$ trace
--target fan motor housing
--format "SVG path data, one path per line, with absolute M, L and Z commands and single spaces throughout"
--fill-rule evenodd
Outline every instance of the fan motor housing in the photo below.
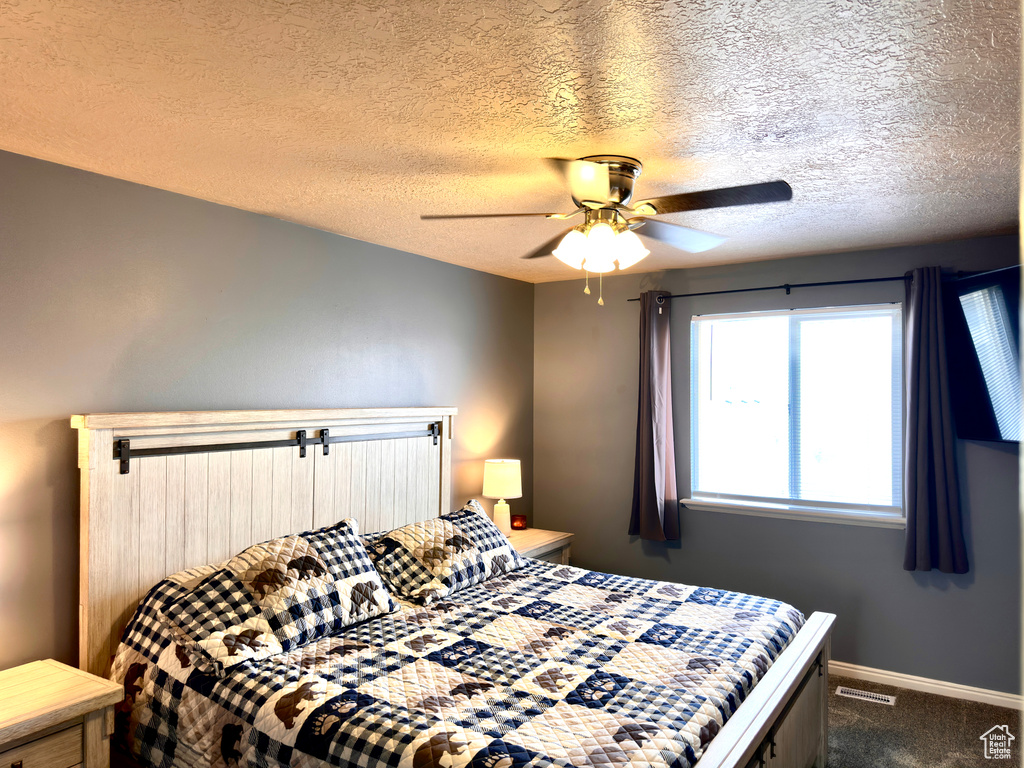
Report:
M 595 155 L 581 158 L 581 160 L 600 164 L 608 167 L 609 179 L 609 191 L 607 199 L 609 203 L 628 204 L 632 196 L 634 183 L 642 171 L 642 165 L 640 161 L 631 157 L 612 155 Z M 575 201 L 578 205 L 580 201 Z

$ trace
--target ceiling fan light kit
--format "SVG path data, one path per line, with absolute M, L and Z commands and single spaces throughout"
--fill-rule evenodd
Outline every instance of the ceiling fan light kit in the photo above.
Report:
M 423 219 L 466 218 L 488 218 L 506 216 L 543 216 L 550 219 L 565 220 L 580 213 L 584 213 L 584 222 L 557 236 L 523 257 L 529 259 L 552 255 L 570 267 L 602 275 L 615 269 L 628 269 L 650 254 L 635 232 L 691 253 L 701 252 L 720 245 L 727 238 L 680 225 L 650 218 L 657 215 L 713 208 L 786 201 L 792 200 L 792 189 L 786 181 L 778 181 L 670 195 L 641 201 L 630 207 L 635 182 L 642 172 L 642 164 L 634 158 L 612 155 L 594 155 L 578 159 L 548 158 L 566 180 L 576 209 L 569 213 L 445 215 L 422 215 Z
M 601 219 L 578 226 L 569 231 L 552 254 L 565 264 L 575 269 L 585 269 L 589 272 L 602 273 L 613 271 L 616 267 L 626 269 L 636 264 L 650 253 L 637 236 L 624 224 L 615 226 Z

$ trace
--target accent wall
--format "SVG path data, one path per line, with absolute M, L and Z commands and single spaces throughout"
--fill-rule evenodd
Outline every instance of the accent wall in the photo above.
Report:
M 1018 240 L 1010 236 L 973 239 L 946 243 L 604 278 L 604 308 L 582 293 L 583 279 L 535 286 L 534 491 L 537 526 L 574 532 L 573 563 L 586 568 L 747 592 L 781 599 L 808 613 L 821 609 L 838 615 L 831 651 L 838 661 L 1004 692 L 1020 692 L 1021 539 L 1018 512 L 1018 446 L 1010 444 L 959 441 L 958 458 L 971 572 L 960 576 L 902 571 L 904 531 L 824 522 L 808 522 L 681 509 L 681 541 L 662 545 L 626 535 L 632 498 L 638 376 L 638 303 L 626 301 L 651 288 L 688 293 L 795 283 L 897 276 L 916 266 L 939 265 L 952 270 L 981 270 L 1018 263 Z M 693 314 L 903 301 L 903 284 L 896 282 L 771 291 L 678 299 L 672 302 L 673 399 L 679 495 L 686 498 L 689 487 L 689 324 Z

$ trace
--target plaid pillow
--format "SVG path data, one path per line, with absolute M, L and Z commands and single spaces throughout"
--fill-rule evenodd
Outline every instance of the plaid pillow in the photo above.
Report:
M 275 539 L 248 548 L 191 587 L 184 597 L 166 608 L 165 618 L 176 638 L 197 666 L 219 675 L 241 661 L 263 659 L 337 633 L 349 625 L 394 611 L 397 606 L 385 589 L 359 537 L 357 521 L 349 519 L 330 527 Z
M 471 499 L 463 509 L 423 522 L 410 524 L 387 533 L 373 540 L 364 540 L 374 564 L 392 591 L 398 596 L 427 605 L 467 587 L 522 567 L 526 562 L 515 550 L 508 540 L 488 518 L 478 501 Z

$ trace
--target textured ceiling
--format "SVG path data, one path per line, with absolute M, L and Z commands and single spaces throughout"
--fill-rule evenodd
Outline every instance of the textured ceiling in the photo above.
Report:
M 545 219 L 420 222 L 420 213 L 571 210 L 570 199 L 542 158 L 607 153 L 633 155 L 644 162 L 637 197 L 785 178 L 794 188 L 793 202 L 671 215 L 665 219 L 729 236 L 726 245 L 692 256 L 658 245 L 632 272 L 929 241 L 1013 231 L 1017 222 L 1020 13 L 1017 0 L 712 0 L 670 3 L 647 0 L 536 0 L 532 2 L 339 2 L 335 0 L 182 0 L 0 0 L 0 148 L 174 191 L 529 282 L 566 279 L 579 274 L 553 259 L 518 259 L 566 226 Z

